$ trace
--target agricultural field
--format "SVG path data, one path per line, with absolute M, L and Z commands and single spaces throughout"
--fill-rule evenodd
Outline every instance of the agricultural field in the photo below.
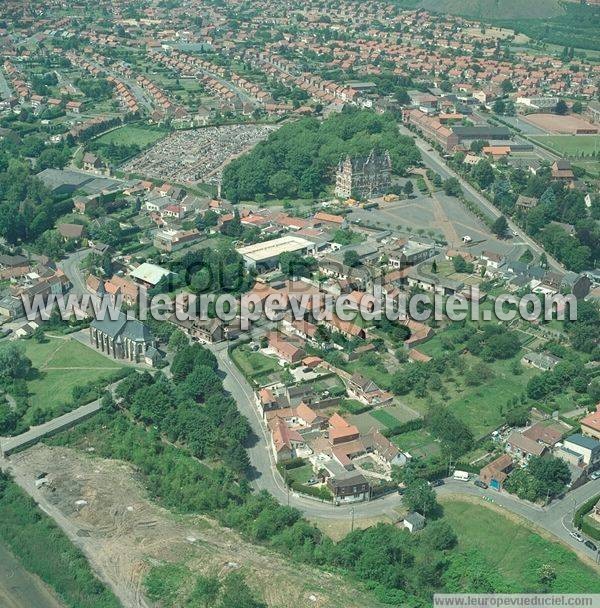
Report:
M 600 135 L 539 135 L 530 137 L 535 141 L 550 148 L 563 156 L 574 157 L 590 156 L 596 153 L 600 153 Z
M 67 338 L 57 338 L 47 337 L 47 342 L 39 343 L 33 340 L 24 341 L 26 354 L 30 358 L 37 373 L 34 378 L 28 381 L 27 385 L 29 393 L 30 411 L 40 409 L 46 412 L 55 410 L 61 406 L 72 401 L 72 392 L 75 387 L 82 386 L 89 382 L 96 381 L 101 385 L 106 377 L 122 367 L 120 363 L 105 357 L 77 341 Z
M 509 587 L 520 590 L 536 588 L 539 584 L 539 569 L 544 565 L 550 565 L 556 573 L 556 578 L 551 587 L 551 592 L 560 593 L 600 593 L 600 578 L 593 570 L 577 560 L 572 552 L 559 544 L 543 538 L 524 525 L 488 507 L 460 500 L 442 500 L 444 517 L 451 525 L 457 534 L 459 541 L 459 551 L 477 551 L 493 569 L 497 570 Z

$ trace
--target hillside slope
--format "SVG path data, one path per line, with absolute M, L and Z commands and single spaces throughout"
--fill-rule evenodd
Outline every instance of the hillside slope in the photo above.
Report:
M 559 0 L 422 0 L 419 7 L 434 12 L 453 14 L 485 21 L 490 21 L 520 19 L 546 19 L 564 14 L 565 10 L 561 5 Z

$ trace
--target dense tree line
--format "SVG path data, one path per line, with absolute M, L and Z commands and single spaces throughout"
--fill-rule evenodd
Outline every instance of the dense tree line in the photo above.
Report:
M 130 411 L 135 419 L 156 428 L 172 442 L 182 443 L 199 459 L 220 459 L 233 471 L 242 476 L 248 471 L 249 462 L 243 445 L 251 430 L 245 418 L 240 415 L 234 400 L 224 393 L 221 380 L 216 371 L 216 360 L 213 354 L 199 345 L 185 345 L 178 350 L 172 363 L 173 381 L 160 374 L 153 376 L 148 373 L 131 375 L 122 381 L 115 393 L 121 404 Z
M 303 198 L 318 196 L 333 179 L 335 165 L 346 156 L 367 155 L 374 148 L 389 151 L 394 173 L 401 174 L 410 166 L 420 162 L 420 154 L 411 137 L 400 135 L 393 117 L 363 110 L 347 109 L 320 122 L 313 118 L 307 118 L 285 125 L 270 135 L 266 141 L 260 143 L 249 153 L 233 161 L 225 170 L 223 176 L 223 191 L 225 196 L 235 202 L 243 200 L 258 200 L 273 196 L 278 198 L 299 196 Z

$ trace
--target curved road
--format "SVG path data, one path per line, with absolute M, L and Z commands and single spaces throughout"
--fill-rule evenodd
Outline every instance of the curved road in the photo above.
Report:
M 301 510 L 307 517 L 325 519 L 364 518 L 387 515 L 395 519 L 399 515 L 394 509 L 401 505 L 401 497 L 395 493 L 371 501 L 338 506 L 302 496 L 288 490 L 276 467 L 275 459 L 270 448 L 270 438 L 265 424 L 255 403 L 254 390 L 229 357 L 226 342 L 207 347 L 216 355 L 219 367 L 224 374 L 224 386 L 235 399 L 240 411 L 248 420 L 257 440 L 247 451 L 256 475 L 252 483 L 255 489 L 268 491 L 282 504 L 288 504 Z M 519 516 L 556 537 L 587 557 L 595 557 L 590 550 L 569 535 L 573 529 L 571 519 L 575 509 L 590 498 L 600 493 L 600 480 L 591 481 L 570 493 L 563 500 L 555 501 L 545 508 L 519 500 L 511 495 L 490 490 L 483 490 L 470 483 L 458 482 L 450 479 L 436 490 L 439 495 L 460 494 L 493 500 L 495 504 Z M 85 286 L 79 264 L 88 251 L 80 251 L 71 255 L 60 265 L 73 284 L 74 292 L 85 293 Z
M 225 374 L 224 385 L 235 399 L 241 412 L 248 420 L 255 435 L 259 439 L 248 450 L 250 461 L 256 472 L 252 485 L 258 490 L 266 490 L 282 504 L 288 504 L 299 509 L 309 518 L 336 519 L 364 518 L 387 515 L 397 518 L 399 514 L 393 509 L 401 505 L 401 497 L 396 493 L 371 501 L 338 506 L 304 497 L 288 490 L 276 468 L 267 429 L 256 405 L 253 389 L 229 357 L 226 344 L 221 343 L 210 347 L 217 357 L 219 368 Z M 547 507 L 541 507 L 518 499 L 511 495 L 489 489 L 483 490 L 471 484 L 448 479 L 443 486 L 435 488 L 439 496 L 458 494 L 491 499 L 497 505 L 521 517 L 554 536 L 589 558 L 594 558 L 595 554 L 581 543 L 572 538 L 569 532 L 573 530 L 571 519 L 575 509 L 590 498 L 600 493 L 600 480 L 592 481 L 571 492 L 562 500 L 555 501 Z

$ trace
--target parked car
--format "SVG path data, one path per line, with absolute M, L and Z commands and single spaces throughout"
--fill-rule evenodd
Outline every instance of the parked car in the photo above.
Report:
M 600 478 L 600 470 L 596 470 L 590 474 L 590 479 L 593 480 Z
M 579 542 L 583 542 L 584 540 L 580 533 L 576 532 L 577 531 L 574 531 L 570 532 L 570 534 L 573 538 Z
M 13 330 L 10 328 L 2 328 L 4 329 L 0 329 L 0 338 L 2 338 L 6 337 L 11 334 Z
M 429 485 L 432 487 L 436 487 L 444 485 L 445 483 L 443 479 L 437 479 L 429 482 Z
M 474 483 L 474 485 L 483 489 L 487 489 L 488 488 L 488 484 L 480 480 L 475 480 Z
M 597 547 L 592 541 L 588 540 L 586 540 L 584 544 L 585 544 L 585 546 L 592 550 L 592 551 L 597 552 Z

